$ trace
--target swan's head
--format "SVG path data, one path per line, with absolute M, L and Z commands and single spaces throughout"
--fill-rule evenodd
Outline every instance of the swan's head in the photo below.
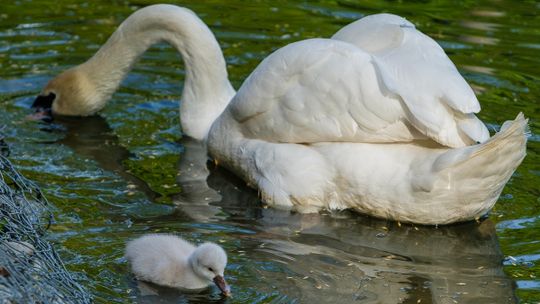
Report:
M 86 116 L 94 114 L 104 106 L 106 100 L 100 92 L 96 91 L 95 87 L 85 73 L 76 68 L 73 68 L 65 71 L 56 77 L 49 81 L 42 91 L 37 97 L 32 105 L 36 112 L 45 115 L 52 115 Z
M 202 278 L 215 283 L 220 290 L 227 296 L 230 295 L 230 288 L 226 283 L 224 276 L 224 272 L 227 261 L 227 256 L 224 250 L 218 245 L 211 243 L 204 243 L 196 248 L 196 249 L 192 254 L 190 258 L 191 264 L 195 273 Z

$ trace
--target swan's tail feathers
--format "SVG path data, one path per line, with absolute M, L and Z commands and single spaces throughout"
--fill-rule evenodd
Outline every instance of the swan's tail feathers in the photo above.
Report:
M 528 121 L 521 112 L 514 121 L 506 121 L 502 126 L 499 132 L 483 143 L 477 145 L 451 150 L 438 157 L 433 166 L 433 170 L 436 172 L 454 167 L 469 167 L 470 171 L 484 171 L 479 168 L 470 167 L 472 165 L 476 166 L 482 164 L 486 165 L 486 169 L 495 170 L 502 174 L 507 172 L 510 167 L 512 173 L 525 157 L 527 137 L 530 132 L 528 126 Z
M 526 155 L 526 144 L 529 133 L 527 120 L 521 112 L 515 120 L 505 122 L 499 132 L 483 143 L 467 147 L 449 150 L 438 157 L 431 168 L 433 180 L 431 191 L 440 191 L 441 197 L 453 197 L 453 201 L 460 201 L 459 206 L 450 207 L 470 215 L 468 219 L 481 216 L 490 210 L 497 200 L 505 185 Z

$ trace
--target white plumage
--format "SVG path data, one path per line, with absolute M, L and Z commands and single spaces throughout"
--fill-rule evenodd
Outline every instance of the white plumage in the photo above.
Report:
M 417 30 L 414 25 L 403 18 L 389 14 L 380 14 L 365 17 L 341 29 L 332 38 L 351 43 L 370 54 L 379 76 L 383 83 L 381 87 L 386 88 L 393 97 L 401 100 L 404 104 L 404 113 L 410 123 L 423 134 L 446 146 L 457 147 L 483 142 L 489 138 L 489 132 L 483 123 L 472 113 L 480 112 L 480 105 L 473 91 L 441 48 L 434 40 Z
M 138 279 L 169 287 L 188 289 L 201 289 L 209 286 L 214 282 L 227 296 L 231 293 L 224 279 L 224 270 L 227 263 L 227 255 L 221 247 L 212 243 L 204 243 L 197 247 L 177 236 L 164 234 L 149 234 L 128 242 L 125 255 L 131 265 L 132 271 Z
M 272 206 L 306 212 L 315 212 L 321 209 L 352 209 L 379 217 L 426 224 L 441 224 L 474 219 L 484 214 L 493 206 L 504 186 L 525 155 L 527 121 L 521 114 L 490 140 L 486 126 L 474 115 L 481 108 L 472 90 L 437 43 L 414 28 L 413 24 L 398 16 L 386 14 L 369 16 L 344 27 L 330 39 L 313 39 L 292 43 L 269 55 L 251 74 L 236 94 L 229 83 L 224 59 L 218 44 L 208 28 L 190 10 L 168 5 L 155 5 L 137 11 L 124 22 L 95 56 L 85 63 L 61 74 L 46 86 L 42 94 L 55 93 L 52 112 L 75 115 L 89 115 L 103 105 L 141 54 L 153 43 L 166 40 L 183 55 L 187 71 L 181 106 L 181 123 L 185 134 L 207 142 L 210 155 L 260 191 L 263 201 Z

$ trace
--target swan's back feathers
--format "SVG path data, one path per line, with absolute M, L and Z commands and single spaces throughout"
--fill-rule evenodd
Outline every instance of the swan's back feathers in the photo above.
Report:
M 430 38 L 416 30 L 412 24 L 401 17 L 385 14 L 367 17 L 341 29 L 332 39 L 311 39 L 290 44 L 278 50 L 266 58 L 246 80 L 228 107 L 235 120 L 239 122 L 244 136 L 273 142 L 296 143 L 339 142 L 407 142 L 428 137 L 445 146 L 460 147 L 486 141 L 490 137 L 487 128 L 473 113 L 479 111 L 480 107 L 474 93 L 438 44 Z
M 349 42 L 370 53 L 374 53 L 390 49 L 394 49 L 398 47 L 402 44 L 404 33 L 401 28 L 415 28 L 414 24 L 401 17 L 396 15 L 383 13 L 381 14 L 370 15 L 362 18 L 344 27 L 332 36 L 333 39 Z
M 342 141 L 347 142 L 384 142 L 409 141 L 419 136 L 406 120 L 400 101 L 383 94 L 379 85 L 379 79 L 370 55 L 351 44 L 331 39 L 311 39 L 290 44 L 278 50 L 265 59 L 247 79 L 231 102 L 229 108 L 235 120 L 240 123 L 245 137 L 256 138 L 272 142 L 305 143 Z
M 341 29 L 332 38 L 351 43 L 373 55 L 373 60 L 383 84 L 389 92 L 398 96 L 405 104 L 408 110 L 409 119 L 415 127 L 427 136 L 446 146 L 458 147 L 478 142 L 483 142 L 490 137 L 487 129 L 480 120 L 474 119 L 468 114 L 477 113 L 480 109 L 479 103 L 473 91 L 457 70 L 442 48 L 431 38 L 417 30 L 410 22 L 398 16 L 387 14 L 379 14 L 363 18 Z M 468 117 L 466 124 L 461 124 L 460 120 L 464 117 Z

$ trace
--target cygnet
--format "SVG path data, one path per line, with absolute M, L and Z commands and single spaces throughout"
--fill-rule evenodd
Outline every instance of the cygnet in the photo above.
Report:
M 131 265 L 132 271 L 138 279 L 165 286 L 184 289 L 203 289 L 214 282 L 226 297 L 231 295 L 230 289 L 224 278 L 224 270 L 227 263 L 227 256 L 225 252 L 220 246 L 213 243 L 203 243 L 197 247 L 177 236 L 165 234 L 148 234 L 127 243 L 125 255 Z

